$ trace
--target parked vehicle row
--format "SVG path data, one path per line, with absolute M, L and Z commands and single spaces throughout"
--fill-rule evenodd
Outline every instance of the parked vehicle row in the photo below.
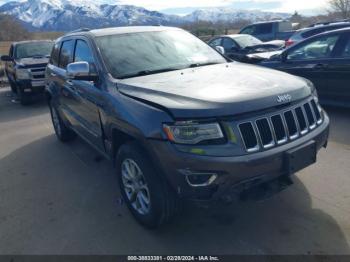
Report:
M 350 37 L 350 22 L 335 22 L 322 25 L 317 25 L 297 31 L 286 43 L 290 46 L 286 50 L 280 45 L 274 45 L 269 42 L 264 43 L 251 36 L 242 34 L 216 37 L 209 41 L 210 45 L 231 59 L 242 62 L 268 67 L 306 78 L 314 83 L 319 93 L 322 104 L 350 107 L 350 62 L 348 53 Z M 250 43 L 245 46 L 239 45 L 239 39 L 243 39 L 243 43 Z

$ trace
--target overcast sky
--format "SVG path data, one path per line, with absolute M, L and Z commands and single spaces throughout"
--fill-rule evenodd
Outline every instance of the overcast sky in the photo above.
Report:
M 101 2 L 113 4 L 125 4 L 141 6 L 151 10 L 156 10 L 168 13 L 181 14 L 186 14 L 198 8 L 215 7 L 233 7 L 239 9 L 260 9 L 265 11 L 292 12 L 297 11 L 310 14 L 323 12 L 327 7 L 327 0 L 90 0 L 94 2 Z M 0 3 L 8 2 L 11 0 L 0 0 Z

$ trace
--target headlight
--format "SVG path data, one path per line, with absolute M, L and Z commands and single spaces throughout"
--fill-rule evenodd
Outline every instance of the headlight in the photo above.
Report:
M 182 144 L 197 144 L 200 142 L 210 140 L 215 140 L 225 138 L 219 124 L 217 123 L 202 124 L 192 123 L 187 123 L 183 124 L 178 124 L 170 125 L 164 124 L 163 128 L 168 138 L 172 142 Z
M 20 80 L 26 79 L 30 79 L 30 74 L 28 70 L 26 69 L 16 69 L 16 78 Z

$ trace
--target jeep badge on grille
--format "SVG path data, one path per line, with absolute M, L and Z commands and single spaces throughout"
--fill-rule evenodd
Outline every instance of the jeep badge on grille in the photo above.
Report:
M 292 100 L 292 96 L 289 94 L 285 94 L 283 95 L 279 95 L 277 98 L 277 102 L 279 103 L 290 102 Z

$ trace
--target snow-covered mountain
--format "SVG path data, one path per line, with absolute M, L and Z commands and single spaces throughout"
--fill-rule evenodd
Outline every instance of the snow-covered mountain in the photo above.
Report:
M 171 25 L 177 24 L 181 21 L 178 16 L 166 15 L 159 12 L 150 11 L 140 7 L 125 5 L 118 5 L 96 4 L 90 0 L 29 0 L 22 2 L 10 2 L 5 4 L 0 7 L 0 12 L 14 16 L 25 24 L 29 28 L 48 31 L 68 31 L 83 27 L 98 28 L 111 26 L 134 25 Z
M 239 20 L 249 20 L 253 22 L 261 21 L 265 20 L 284 19 L 288 18 L 292 15 L 285 13 L 281 13 L 265 12 L 257 10 L 239 10 L 232 8 L 226 7 L 224 8 L 215 8 L 199 9 L 184 17 L 184 19 L 190 22 L 200 21 L 221 22 L 219 21 L 229 22 L 233 22 Z
M 128 5 L 118 5 L 102 4 L 100 0 L 17 0 L 0 6 L 0 12 L 14 16 L 30 29 L 46 31 L 68 31 L 83 27 L 96 28 L 114 26 L 137 25 L 177 25 L 201 20 L 214 22 L 221 21 L 234 21 L 242 19 L 248 19 L 254 21 L 276 18 L 286 18 L 289 14 L 279 14 L 257 11 L 240 11 L 229 8 L 215 8 L 198 10 L 184 17 L 164 14 L 156 11 L 150 11 L 144 8 Z

